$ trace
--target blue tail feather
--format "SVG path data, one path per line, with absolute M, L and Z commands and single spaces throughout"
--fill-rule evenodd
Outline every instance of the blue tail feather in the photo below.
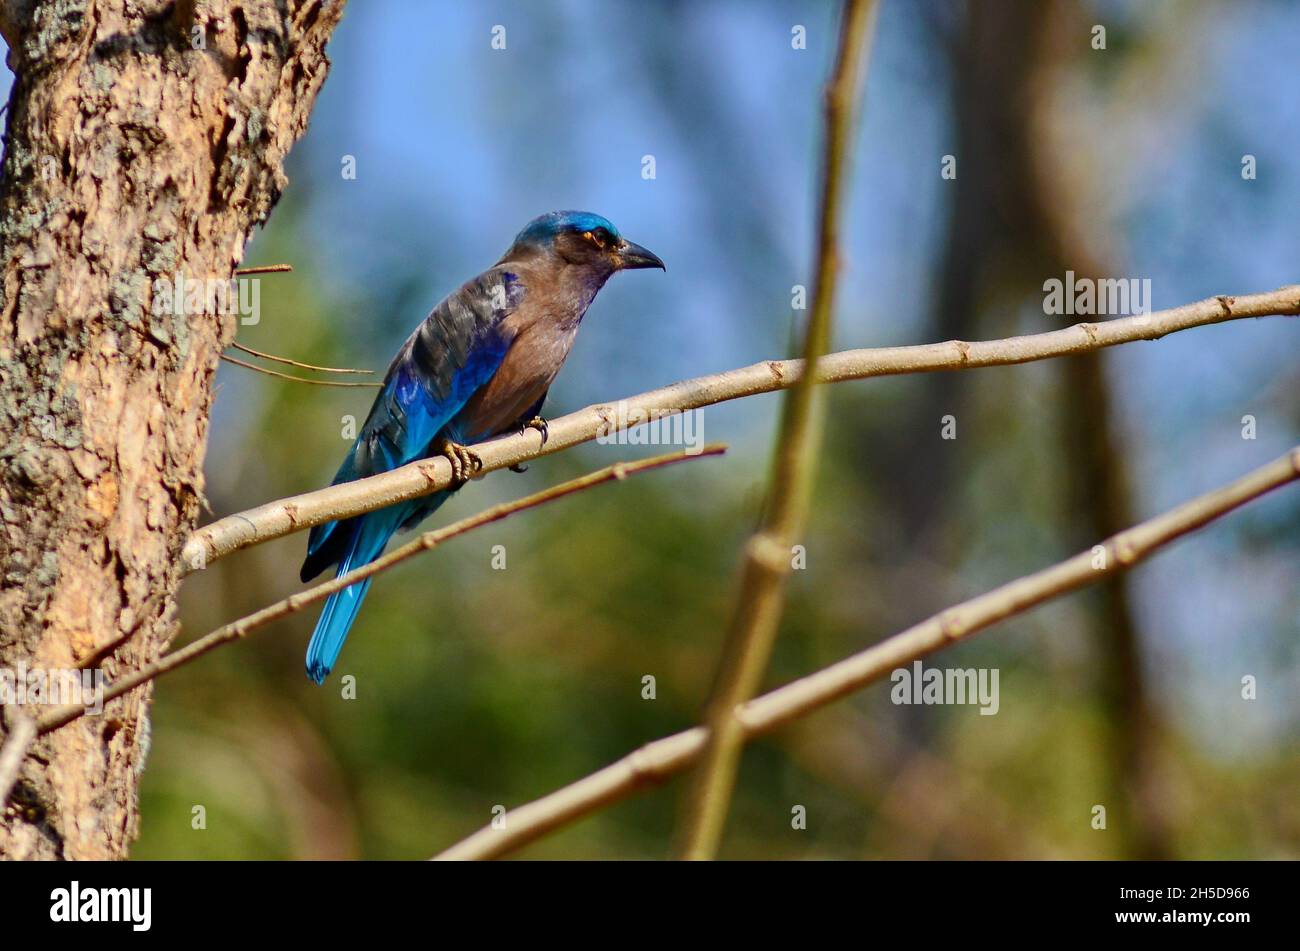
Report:
M 357 518 L 335 577 L 374 561 L 382 552 L 396 530 L 410 528 L 437 509 L 451 495 L 449 490 L 404 503 Z M 307 648 L 306 667 L 308 678 L 321 685 L 334 667 L 373 579 L 366 579 L 331 595 L 326 602 Z
M 322 684 L 332 670 L 371 583 L 371 579 L 367 579 L 330 596 L 318 622 L 308 647 L 306 658 L 307 676 L 318 685 Z
M 373 579 L 366 579 L 331 595 L 327 600 L 308 646 L 306 657 L 307 675 L 320 685 L 332 670 Z M 389 509 L 359 519 L 337 571 L 336 577 L 372 561 L 380 555 L 396 528 L 400 513 Z

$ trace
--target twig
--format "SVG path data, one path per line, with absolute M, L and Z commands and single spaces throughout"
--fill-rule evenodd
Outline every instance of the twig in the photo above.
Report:
M 1125 343 L 1157 339 L 1174 332 L 1236 319 L 1300 314 L 1300 285 L 1290 285 L 1271 292 L 1233 297 L 1219 296 L 1153 313 L 1093 323 L 1083 323 L 1045 333 L 981 342 L 952 341 L 905 347 L 852 350 L 829 354 L 818 362 L 817 380 L 830 383 L 912 373 L 959 370 L 1017 364 L 1086 352 Z M 634 425 L 664 412 L 692 410 L 740 398 L 776 391 L 794 385 L 802 376 L 803 360 L 773 360 L 677 383 L 609 404 L 596 404 L 549 422 L 549 438 L 543 446 L 536 431 L 499 438 L 474 446 L 486 473 L 557 452 Z M 194 532 L 184 548 L 184 569 L 195 570 L 233 552 L 331 520 L 359 514 L 446 488 L 452 482 L 450 462 L 439 457 L 417 461 L 383 474 L 274 501 L 216 521 Z
M 681 451 L 630 462 L 620 462 L 508 503 L 502 503 L 444 527 L 426 532 L 412 541 L 368 564 L 329 581 L 293 595 L 221 627 L 106 687 L 102 694 L 102 702 L 106 703 L 161 675 L 191 662 L 223 644 L 243 638 L 256 629 L 300 610 L 338 591 L 474 529 L 503 519 L 517 513 L 611 481 L 621 481 L 632 475 L 695 459 L 719 455 L 727 451 L 724 444 L 711 444 L 696 453 Z M 87 704 L 70 704 L 58 707 L 41 717 L 37 724 L 37 731 L 41 736 L 85 715 Z
M 304 369 L 316 371 L 343 374 L 373 374 L 373 370 L 363 369 L 326 367 L 305 363 L 263 352 L 233 341 L 231 346 L 250 355 L 275 362 Z
M 6 802 L 14 784 L 26 754 L 37 735 L 36 722 L 30 717 L 16 714 L 12 719 L 10 730 L 4 745 L 0 750 L 0 805 Z
M 221 353 L 221 360 L 261 373 L 289 381 L 319 386 L 379 388 L 382 384 L 371 382 L 348 382 L 320 380 L 294 376 L 253 364 Z
M 287 264 L 255 266 L 237 269 L 233 272 L 239 276 L 251 275 L 269 273 L 285 273 L 292 272 L 292 266 Z
M 1300 478 L 1300 446 L 1287 455 L 1173 509 L 1115 535 L 1103 542 L 1104 556 L 1091 549 L 1041 571 L 1020 578 L 946 610 L 859 653 L 744 704 L 737 712 L 746 740 L 754 739 L 819 709 L 947 645 L 962 641 L 993 624 L 1130 568 L 1163 547 L 1275 489 Z M 643 788 L 659 784 L 694 763 L 706 745 L 707 729 L 698 727 L 650 743 L 597 772 L 529 804 L 510 810 L 493 823 L 439 854 L 441 859 L 487 859 L 503 856 L 556 829 L 624 799 Z
M 829 349 L 839 258 L 838 224 L 847 187 L 846 171 L 876 5 L 872 0 L 846 0 L 835 64 L 825 92 L 825 135 L 818 228 L 817 264 L 813 300 L 803 351 L 804 362 L 814 370 L 788 391 L 777 437 L 762 524 L 745 546 L 740 584 L 714 684 L 704 718 L 709 737 L 701 763 L 684 805 L 677 852 L 682 859 L 714 859 L 724 829 L 744 740 L 743 728 L 735 716 L 736 707 L 756 694 L 768 665 L 784 609 L 785 587 L 791 561 L 791 549 L 803 532 L 824 429 L 825 395 L 815 380 L 817 362 Z

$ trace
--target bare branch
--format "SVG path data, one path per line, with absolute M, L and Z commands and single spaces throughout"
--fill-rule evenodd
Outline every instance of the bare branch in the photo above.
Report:
M 819 361 L 817 380 L 828 383 L 895 375 L 1017 364 L 1087 352 L 1129 342 L 1158 339 L 1170 333 L 1236 319 L 1300 314 L 1300 284 L 1269 292 L 1234 297 L 1220 296 L 1154 313 L 1084 324 L 1043 333 L 982 342 L 952 341 L 914 346 L 844 351 L 827 355 Z M 474 445 L 485 473 L 545 456 L 643 422 L 657 412 L 695 409 L 793 386 L 802 376 L 803 360 L 775 360 L 680 382 L 627 398 L 618 403 L 593 405 L 549 422 L 549 438 L 543 446 L 535 429 Z M 185 545 L 183 559 L 186 570 L 196 570 L 232 552 L 332 520 L 356 515 L 446 488 L 452 483 L 450 462 L 439 457 L 417 461 L 383 474 L 274 501 L 216 521 L 195 532 Z
M 235 275 L 240 276 L 244 276 L 271 273 L 285 273 L 292 272 L 293 268 L 288 264 L 253 266 L 245 268 L 239 268 L 234 271 Z
M 318 386 L 355 388 L 359 387 L 368 388 L 378 388 L 382 384 L 373 382 L 349 382 L 321 380 L 294 376 L 253 364 L 221 353 L 221 359 L 229 363 L 284 380 Z M 344 372 L 368 372 L 366 371 L 340 371 Z M 287 363 L 293 361 L 281 360 Z
M 0 751 L 0 805 L 6 802 L 16 779 L 25 755 L 37 736 L 36 722 L 30 717 L 16 714 L 12 719 L 10 730 L 3 747 Z
M 838 225 L 847 188 L 846 175 L 855 118 L 876 9 L 874 0 L 845 0 L 836 61 L 824 95 L 825 127 L 814 296 L 803 349 L 804 364 L 814 370 L 790 389 L 784 402 L 762 523 L 746 545 L 740 583 L 713 690 L 704 717 L 709 734 L 702 763 L 684 806 L 678 852 L 683 859 L 712 859 L 716 854 L 729 808 L 744 740 L 743 728 L 735 715 L 736 708 L 757 693 L 768 665 L 784 608 L 786 579 L 790 569 L 791 549 L 803 533 L 824 428 L 825 394 L 815 383 L 817 362 L 829 348 L 839 259 Z
M 621 481 L 632 475 L 696 459 L 719 455 L 727 451 L 724 444 L 713 444 L 702 448 L 699 452 L 680 451 L 631 462 L 620 462 L 510 502 L 502 503 L 441 528 L 426 532 L 410 542 L 357 569 L 284 599 L 221 627 L 106 687 L 100 699 L 107 703 L 168 672 L 190 663 L 219 646 L 243 638 L 253 631 L 324 599 L 330 595 L 476 528 L 502 520 L 512 515 L 611 481 Z M 87 712 L 88 704 L 63 704 L 37 720 L 37 734 L 43 735 L 83 716 Z
M 1158 516 L 1115 535 L 1102 543 L 1103 553 L 1090 549 L 1058 564 L 1013 581 L 949 609 L 833 665 L 748 702 L 736 712 L 747 740 L 764 735 L 858 690 L 895 670 L 1008 618 L 1130 568 L 1172 542 L 1283 485 L 1300 479 L 1300 446 L 1287 455 Z M 643 788 L 659 784 L 694 763 L 706 745 L 707 729 L 698 727 L 650 743 L 598 772 L 535 801 L 507 812 L 500 819 L 439 854 L 439 859 L 487 859 L 503 856 L 548 833 L 629 796 Z
M 248 354 L 263 359 L 308 370 L 342 374 L 362 374 L 369 375 L 375 371 L 365 369 L 327 367 L 309 364 L 278 356 L 257 350 L 237 342 L 232 342 L 231 346 Z

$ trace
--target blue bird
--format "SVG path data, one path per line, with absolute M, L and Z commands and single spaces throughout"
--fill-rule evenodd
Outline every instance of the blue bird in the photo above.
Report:
M 529 221 L 497 264 L 444 298 L 406 340 L 391 363 L 364 426 L 332 482 L 338 485 L 441 453 L 451 461 L 456 482 L 452 488 L 352 518 L 320 524 L 312 529 L 300 575 L 305 583 L 336 563 L 339 575 L 377 559 L 396 530 L 413 527 L 434 512 L 481 464 L 468 446 L 507 432 L 537 427 L 546 442 L 546 424 L 540 413 L 548 391 L 569 353 L 586 310 L 603 285 L 615 271 L 665 266 L 654 253 L 621 237 L 614 225 L 598 214 L 558 210 Z M 332 670 L 371 583 L 368 579 L 329 596 L 306 651 L 308 677 L 320 685 Z

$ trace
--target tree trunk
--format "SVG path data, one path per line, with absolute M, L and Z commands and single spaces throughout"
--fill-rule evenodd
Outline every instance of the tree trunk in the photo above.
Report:
M 329 65 L 323 49 L 343 11 L 340 0 L 10 0 L 0 3 L 0 23 L 16 80 L 9 104 L 0 211 L 0 669 L 101 668 L 108 683 L 159 655 L 174 634 L 179 551 L 201 507 L 203 458 L 217 357 L 236 331 L 234 314 L 177 312 L 162 290 L 181 281 L 229 280 L 253 226 L 265 220 L 286 183 L 282 161 L 303 130 Z M 142 688 L 39 740 L 28 758 L 0 824 L 0 856 L 12 858 L 121 858 L 135 835 L 137 782 L 148 746 L 150 689 Z M 40 710 L 2 707 L 7 732 L 15 714 Z

